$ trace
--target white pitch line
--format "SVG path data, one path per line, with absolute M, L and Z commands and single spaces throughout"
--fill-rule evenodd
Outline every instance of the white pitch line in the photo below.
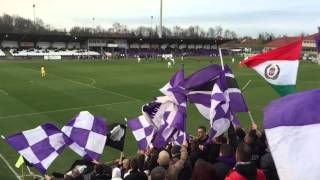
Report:
M 123 95 L 123 94 L 108 90 L 96 87 L 92 85 L 84 83 L 70 79 L 62 77 L 52 73 L 48 73 L 46 74 L 50 74 L 64 80 L 69 81 L 73 83 L 88 87 L 99 90 L 110 93 L 115 94 L 119 96 L 124 97 L 128 99 L 131 99 L 136 101 L 143 102 L 143 100 L 132 97 L 125 95 Z M 30 68 L 28 68 L 30 70 L 39 72 L 37 70 Z
M 16 177 L 18 180 L 21 180 L 20 176 L 18 174 L 13 168 L 3 155 L 0 153 L 0 158 L 4 161 L 7 166 Z
M 114 94 L 118 95 L 119 96 L 124 97 L 128 99 L 131 99 L 137 101 L 142 101 L 142 100 L 132 97 L 125 95 L 123 95 L 123 94 L 108 90 L 96 87 L 92 85 L 84 83 L 70 79 L 66 78 L 50 73 L 47 73 L 53 75 L 61 79 L 72 82 L 76 84 L 77 84 L 88 87 L 99 90 Z
M 58 112 L 60 112 L 72 110 L 82 109 L 87 108 L 98 107 L 109 106 L 113 105 L 124 104 L 132 102 L 137 102 L 135 101 L 124 101 L 126 102 L 121 102 L 105 104 L 95 105 L 79 107 L 68 108 L 55 110 L 50 111 L 46 111 L 40 112 L 30 113 L 14 115 L 5 116 L 1 116 L 0 119 L 14 118 L 18 117 L 29 116 L 43 114 Z
M 86 78 L 90 80 L 90 85 L 94 85 L 96 82 L 96 80 L 92 78 L 88 78 L 88 77 Z
M 0 94 L 6 95 L 7 97 L 8 93 L 7 92 L 1 89 L 0 90 Z

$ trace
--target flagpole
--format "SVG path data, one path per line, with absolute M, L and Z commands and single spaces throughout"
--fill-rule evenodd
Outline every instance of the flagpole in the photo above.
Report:
M 255 123 L 255 122 L 250 111 L 248 111 L 248 113 L 250 120 L 252 124 Z
M 120 157 L 120 161 L 122 164 L 122 160 L 124 156 L 124 152 L 122 151 L 121 150 Z M 126 125 L 127 128 L 127 119 L 125 116 L 124 121 L 126 122 L 125 126 Z
M 249 80 L 243 87 L 241 90 L 241 92 L 245 92 L 244 91 L 249 85 L 252 81 L 253 80 Z M 255 122 L 252 115 L 250 111 L 248 109 L 249 120 L 250 118 L 251 123 L 255 123 Z
M 222 55 L 221 48 L 219 48 L 219 53 L 221 65 L 223 72 L 224 70 L 224 63 Z
M 242 88 L 241 91 L 244 92 L 244 91 L 249 85 L 252 81 L 253 80 L 249 80 Z

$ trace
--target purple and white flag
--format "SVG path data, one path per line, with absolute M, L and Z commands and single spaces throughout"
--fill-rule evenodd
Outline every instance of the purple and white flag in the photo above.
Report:
M 248 108 L 245 102 L 244 98 L 236 80 L 235 76 L 230 68 L 226 65 L 225 66 L 225 75 L 224 73 L 226 84 L 227 92 L 229 96 L 230 100 L 230 111 L 234 113 L 241 112 L 248 112 Z
M 62 152 L 69 141 L 67 136 L 58 128 L 52 124 L 48 123 L 37 127 L 37 128 L 29 130 L 10 136 L 5 139 L 8 144 L 9 144 L 30 163 L 37 169 L 38 169 L 41 174 L 44 174 L 52 163 Z
M 223 71 L 222 73 L 215 83 L 212 92 L 211 101 L 210 114 L 209 112 L 210 117 L 210 121 L 211 129 L 209 141 L 214 137 L 220 136 L 222 134 L 229 128 L 230 124 L 233 120 L 237 120 L 234 114 L 231 109 L 231 98 L 229 89 L 227 86 L 227 81 L 225 77 L 226 74 Z
M 99 117 L 96 117 L 87 111 L 83 111 L 79 113 L 77 117 L 71 120 L 61 129 L 73 142 L 69 145 L 70 148 L 82 157 L 84 157 L 89 160 L 99 160 L 103 152 L 105 145 L 107 137 L 107 128 L 106 123 L 104 119 Z
M 165 107 L 163 111 L 157 111 L 161 118 L 160 122 L 160 126 L 157 134 L 153 142 L 155 147 L 161 148 L 165 146 L 170 141 L 176 141 L 178 138 L 179 142 L 181 138 L 177 137 L 185 137 L 180 134 L 186 134 L 186 103 L 187 99 L 185 90 L 184 85 L 184 69 L 179 70 L 171 79 L 160 91 L 166 96 L 162 97 L 158 97 L 156 101 L 161 103 L 161 107 Z
M 165 95 L 171 97 L 175 104 L 183 106 L 186 106 L 186 94 L 184 86 L 184 69 L 182 69 L 178 71 L 164 87 L 160 89 L 160 93 L 161 92 Z
M 142 115 L 137 118 L 129 120 L 128 121 L 128 126 L 132 131 L 133 134 L 138 144 L 139 149 L 143 150 L 147 150 L 148 146 L 150 145 L 153 138 L 156 132 L 156 128 Z
M 300 180 L 303 179 L 319 179 L 320 175 L 320 155 L 319 151 L 320 147 L 320 140 L 319 136 L 320 132 L 320 118 L 319 114 L 320 106 L 320 89 L 308 91 L 288 95 L 272 102 L 264 109 L 264 127 L 271 153 L 280 179 Z
M 187 93 L 188 100 L 196 106 L 199 111 L 206 119 L 210 120 L 210 115 L 211 101 L 212 91 L 215 84 L 218 79 L 224 78 L 226 82 L 225 89 L 223 91 L 227 90 L 228 96 L 230 99 L 230 111 L 234 113 L 239 112 L 247 112 L 248 110 L 247 106 L 237 83 L 234 75 L 229 67 L 225 65 L 225 70 L 223 71 L 220 65 L 213 64 L 194 73 L 188 77 L 185 81 L 185 86 Z M 220 76 L 223 75 L 223 77 Z
M 186 118 L 186 97 L 183 82 L 184 84 L 184 70 L 182 69 L 176 73 L 166 85 L 159 90 L 166 96 L 157 97 L 156 100 L 144 105 L 142 108 L 142 116 L 128 122 L 128 125 L 132 131 L 138 143 L 140 149 L 145 149 L 151 144 L 158 148 L 162 148 L 171 141 L 181 141 L 182 131 L 185 135 L 186 127 L 185 129 Z
M 165 110 L 160 117 L 161 117 L 161 124 L 154 139 L 153 144 L 154 146 L 158 148 L 162 148 L 171 141 L 175 140 L 171 138 L 178 135 L 181 132 L 185 132 L 186 130 L 186 108 L 183 106 L 176 105 L 174 102 L 170 101 L 161 104 L 161 106 L 165 106 L 166 108 Z
M 186 78 L 184 82 L 184 86 L 187 92 L 187 97 L 189 102 L 194 104 L 202 116 L 209 120 L 210 118 L 211 96 L 214 83 L 215 85 L 215 80 L 218 78 L 222 71 L 221 65 L 213 64 L 198 71 L 192 74 L 187 78 Z

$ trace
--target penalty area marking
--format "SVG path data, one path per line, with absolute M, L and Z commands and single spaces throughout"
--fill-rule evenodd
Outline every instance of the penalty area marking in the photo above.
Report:
M 0 157 L 4 162 L 6 165 L 15 176 L 18 180 L 22 180 L 21 179 L 19 175 L 10 164 L 4 156 L 0 153 Z M 1 137 L 4 141 L 5 139 L 4 135 L 1 135 Z
M 143 100 L 128 96 L 120 93 L 105 89 L 101 88 L 99 88 L 90 84 L 83 83 L 81 82 L 66 78 L 62 77 L 52 73 L 47 73 L 49 76 L 49 74 L 61 79 L 65 80 L 66 81 L 72 82 L 72 83 L 84 86 L 95 89 L 109 93 L 113 94 L 129 99 L 134 100 L 138 102 L 143 102 Z M 38 71 L 37 70 L 30 68 L 27 69 L 34 71 Z
M 41 112 L 30 113 L 14 115 L 5 116 L 1 116 L 0 119 L 14 118 L 18 117 L 29 116 L 43 114 L 58 112 L 68 111 L 71 110 L 75 110 L 88 108 L 101 107 L 114 105 L 123 104 L 134 102 L 137 102 L 135 101 L 126 101 L 122 102 L 112 103 L 107 104 L 103 104 L 87 106 L 77 107 L 61 109 L 49 111 L 45 111 Z

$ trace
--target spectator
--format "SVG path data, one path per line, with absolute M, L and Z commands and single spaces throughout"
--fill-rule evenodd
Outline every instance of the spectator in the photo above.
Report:
M 164 150 L 160 152 L 158 158 L 157 163 L 158 161 L 159 166 L 161 166 L 166 169 L 168 169 L 170 161 L 170 156 L 168 152 Z
M 224 180 L 229 171 L 233 168 L 236 162 L 233 151 L 233 147 L 231 145 L 227 144 L 223 144 L 222 146 L 221 144 L 219 156 L 217 159 L 217 161 L 214 165 L 215 170 L 217 174 L 218 179 L 220 180 Z
M 223 134 L 219 136 L 212 139 L 212 142 L 205 147 L 208 149 L 208 161 L 212 163 L 215 163 L 217 158 L 219 157 L 220 147 L 222 144 L 226 144 L 227 143 L 227 139 L 223 136 Z
M 192 180 L 217 180 L 215 170 L 212 164 L 205 161 L 201 159 L 199 159 L 195 164 L 193 171 L 192 178 Z
M 95 172 L 92 174 L 91 179 L 92 180 L 102 180 L 111 179 L 112 175 L 112 168 L 110 166 L 103 164 L 99 164 L 95 167 Z
M 187 159 L 184 164 L 183 167 L 178 174 L 178 179 L 180 180 L 191 179 L 192 177 L 192 170 L 190 161 Z M 172 162 L 174 163 L 180 160 L 181 150 L 181 146 L 176 145 L 171 148 L 171 152 Z
M 257 169 L 255 165 L 251 162 L 252 154 L 252 152 L 251 147 L 244 143 L 240 143 L 237 148 L 236 153 L 236 160 L 237 162 L 235 167 L 231 172 L 225 179 L 226 180 L 266 180 L 266 178 L 262 170 Z
M 208 150 L 206 147 L 207 142 L 208 138 L 207 131 L 206 133 L 206 128 L 203 126 L 199 126 L 197 130 L 197 139 L 195 139 L 193 143 L 196 148 L 194 150 L 190 155 L 190 160 L 192 164 L 192 168 L 193 167 L 197 159 L 201 158 L 202 159 L 207 160 L 208 158 Z
M 123 179 L 125 176 L 125 174 L 129 174 L 129 172 L 128 172 L 130 168 L 130 160 L 129 159 L 125 159 L 122 161 L 121 176 Z
M 171 161 L 170 162 L 168 169 L 168 175 L 167 180 L 176 180 L 178 179 L 178 175 L 184 167 L 186 161 L 188 156 L 187 147 L 187 142 L 183 142 L 185 143 L 181 146 L 180 153 L 180 158 L 178 159 L 174 159 Z
M 146 153 L 147 157 L 146 164 L 146 171 L 147 169 L 150 173 L 152 169 L 158 166 L 158 162 L 157 162 L 159 154 L 159 150 L 155 148 L 151 148 L 153 149 L 148 149 L 148 151 Z
M 117 167 L 115 167 L 112 172 L 112 179 L 110 180 L 122 180 L 121 175 L 121 170 Z
M 157 167 L 152 170 L 150 175 L 151 179 L 152 180 L 166 180 L 166 173 L 167 173 L 165 168 L 164 168 L 160 166 Z
M 126 180 L 147 180 L 148 178 L 145 173 L 139 171 L 138 168 L 138 161 L 135 157 L 134 159 L 132 159 L 130 163 L 130 168 L 131 166 L 130 173 L 123 179 Z

